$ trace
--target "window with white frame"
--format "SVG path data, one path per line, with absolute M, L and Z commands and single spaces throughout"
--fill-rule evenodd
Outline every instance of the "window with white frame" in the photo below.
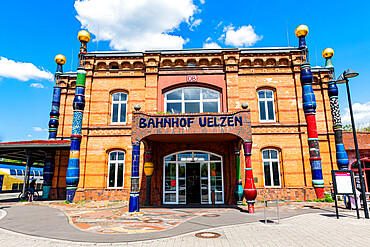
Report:
M 124 182 L 124 170 L 125 164 L 124 166 L 125 158 L 125 153 L 122 151 L 113 151 L 109 153 L 108 172 L 108 182 L 107 187 L 110 188 L 123 188 Z
M 125 93 L 119 92 L 121 93 L 116 93 L 112 94 L 112 115 L 111 122 L 114 123 L 126 123 L 127 119 L 127 94 Z
M 272 149 L 267 149 L 262 151 L 263 165 L 264 179 L 264 183 L 265 187 L 281 187 L 280 162 L 279 164 L 279 151 Z
M 259 120 L 262 122 L 275 122 L 276 120 L 275 115 L 274 96 L 274 92 L 271 90 L 259 90 L 258 92 L 259 112 Z
M 220 93 L 214 90 L 204 88 L 192 87 L 187 87 L 183 88 L 177 89 L 171 91 L 164 94 L 164 99 L 165 103 L 164 110 L 165 112 L 174 113 L 192 113 L 215 112 L 220 112 Z

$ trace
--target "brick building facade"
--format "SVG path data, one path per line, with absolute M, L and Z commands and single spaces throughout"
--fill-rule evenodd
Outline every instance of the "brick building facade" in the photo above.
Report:
M 143 171 L 144 153 L 150 149 L 154 166 L 150 192 L 152 204 L 211 203 L 211 190 L 216 190 L 216 203 L 235 204 L 236 159 L 235 150 L 239 150 L 243 158 L 242 142 L 246 140 L 253 141 L 251 156 L 254 180 L 258 193 L 257 200 L 261 200 L 264 195 L 271 199 L 277 197 L 287 200 L 306 200 L 315 198 L 312 181 L 307 134 L 307 126 L 302 105 L 302 89 L 300 79 L 300 67 L 304 60 L 302 50 L 295 48 L 248 48 L 244 49 L 203 49 L 168 51 L 149 51 L 141 53 L 123 52 L 92 52 L 84 54 L 86 72 L 85 107 L 83 115 L 79 182 L 75 200 L 128 200 L 131 186 L 132 142 L 133 135 L 144 135 L 140 151 L 140 201 L 144 203 L 146 192 L 146 178 Z M 329 79 L 329 69 L 315 66 L 312 70 L 314 80 L 313 87 L 317 104 L 316 117 L 325 187 L 330 186 L 332 169 L 336 169 L 335 145 L 327 86 Z M 72 105 L 75 93 L 76 73 L 62 73 L 56 84 L 62 88 L 58 134 L 58 139 L 68 139 L 71 135 L 73 111 Z M 66 174 L 69 152 L 61 151 L 56 154 L 56 165 L 50 198 L 65 198 Z M 182 128 L 171 127 L 175 132 L 161 130 L 157 123 L 162 119 L 202 119 L 208 123 L 190 133 L 186 122 Z M 151 117 L 156 128 L 148 128 L 145 136 L 136 116 L 147 116 L 147 123 Z M 243 114 L 244 123 L 238 130 L 237 114 Z M 232 122 L 226 131 L 221 122 L 230 118 Z M 189 184 L 190 173 L 200 186 Z M 245 161 L 241 158 L 241 171 L 245 169 Z M 248 103 L 248 109 L 241 109 L 242 103 Z M 135 112 L 134 105 L 140 105 L 140 111 Z M 246 178 L 242 171 L 242 182 Z

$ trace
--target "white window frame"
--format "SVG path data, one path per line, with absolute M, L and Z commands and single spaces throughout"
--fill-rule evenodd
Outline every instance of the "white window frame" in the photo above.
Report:
M 164 157 L 163 160 L 163 191 L 162 196 L 163 194 L 163 201 L 162 199 L 163 204 L 186 204 L 187 201 L 179 203 L 179 164 L 190 163 L 194 162 L 195 163 L 199 163 L 199 169 L 201 169 L 202 164 L 206 164 L 208 168 L 208 202 L 204 202 L 200 199 L 201 204 L 212 204 L 212 200 L 211 193 L 212 193 L 211 186 L 211 176 L 210 163 L 221 163 L 222 190 L 215 192 L 221 194 L 222 201 L 216 201 L 215 204 L 224 204 L 225 191 L 224 184 L 223 161 L 223 156 L 211 152 L 200 150 L 187 150 L 173 153 Z M 167 163 L 176 164 L 176 190 L 172 191 L 165 191 L 165 164 Z M 194 153 L 204 153 L 208 154 L 208 160 L 195 160 Z M 178 155 L 183 153 L 192 153 L 192 157 L 186 160 L 178 161 Z M 166 194 L 176 194 L 176 202 L 166 202 L 165 199 Z M 166 161 L 165 158 L 176 155 L 176 161 Z M 221 160 L 211 161 L 210 159 L 210 155 L 218 156 Z M 186 171 L 186 164 L 185 167 L 185 182 L 187 178 Z M 201 184 L 201 177 L 200 179 L 199 178 Z M 185 191 L 188 189 L 186 187 Z
M 125 162 L 126 154 L 124 151 L 118 150 L 114 150 L 108 153 L 108 165 L 107 184 L 107 188 L 110 189 L 120 189 L 124 188 L 125 168 Z M 122 183 L 122 187 L 118 187 L 117 184 L 118 177 L 117 179 L 117 177 L 118 173 L 118 163 L 123 163 L 123 174 Z M 109 186 L 110 168 L 110 165 L 113 164 L 115 165 L 115 171 L 114 186 L 112 187 Z M 117 152 L 117 160 L 111 160 L 111 153 L 115 153 L 113 152 Z M 124 156 L 123 160 L 118 160 L 118 153 L 121 152 L 125 155 Z
M 206 88 L 198 87 L 185 87 L 181 88 L 175 89 L 165 93 L 164 96 L 164 112 L 167 112 L 167 103 L 181 103 L 181 109 L 182 113 L 184 113 L 185 107 L 185 102 L 188 103 L 199 103 L 200 105 L 200 112 L 198 113 L 203 113 L 203 103 L 206 102 L 217 102 L 217 111 L 219 114 L 221 110 L 220 103 L 221 94 L 218 91 Z M 200 89 L 200 99 L 198 100 L 185 100 L 184 97 L 184 89 Z M 203 99 L 203 90 L 210 91 L 218 94 L 218 98 L 216 99 Z M 167 100 L 167 95 L 174 92 L 181 90 L 181 99 L 179 100 Z
M 111 124 L 126 124 L 127 122 L 127 111 L 128 107 L 127 106 L 128 98 L 128 94 L 124 92 L 117 92 L 112 94 L 112 98 L 111 115 Z M 118 120 L 117 122 L 113 122 L 113 116 L 114 112 L 113 109 L 115 104 L 118 104 Z M 124 104 L 126 108 L 126 112 L 125 121 L 121 121 L 121 114 L 120 116 L 121 109 L 123 104 Z M 117 95 L 115 94 L 119 94 L 119 100 L 117 101 L 113 101 L 114 95 Z M 125 94 L 126 95 L 126 99 L 125 101 L 121 100 L 121 94 Z
M 268 188 L 281 188 L 281 179 L 280 160 L 280 154 L 279 150 L 275 149 L 266 149 L 262 150 L 262 167 L 263 172 L 264 186 Z M 278 186 L 274 185 L 274 179 L 273 175 L 272 162 L 277 162 L 278 166 L 279 181 L 279 185 Z M 266 185 L 265 172 L 264 165 L 265 161 L 269 163 L 270 171 L 271 185 Z M 277 153 L 277 158 L 275 159 L 270 158 L 270 155 L 268 159 L 265 159 L 263 155 L 263 151 L 264 153 L 266 151 L 276 151 Z
M 274 97 L 275 95 L 273 90 L 266 89 L 262 89 L 257 91 L 258 101 L 259 119 L 260 122 L 276 122 L 275 101 Z M 262 120 L 261 117 L 260 101 L 261 102 L 265 102 L 265 106 L 266 120 Z M 272 102 L 273 112 L 273 119 L 267 119 L 269 118 L 268 109 L 268 102 Z M 260 98 L 259 93 L 260 92 L 265 92 L 265 95 L 267 95 L 267 92 L 271 92 L 272 94 L 272 98 Z

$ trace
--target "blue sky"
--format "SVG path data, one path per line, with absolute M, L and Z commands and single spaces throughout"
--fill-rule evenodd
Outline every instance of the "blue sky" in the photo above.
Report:
M 119 50 L 142 50 L 154 48 L 171 49 L 213 47 L 267 47 L 298 46 L 298 40 L 294 34 L 295 28 L 301 24 L 307 25 L 310 31 L 306 39 L 310 52 L 311 66 L 324 65 L 324 60 L 321 55 L 322 50 L 329 46 L 335 50 L 333 61 L 337 76 L 349 67 L 361 74 L 350 81 L 351 92 L 354 105 L 356 123 L 370 123 L 370 108 L 369 85 L 370 23 L 367 18 L 370 8 L 370 1 L 358 1 L 348 8 L 348 1 L 266 1 L 176 0 L 129 0 L 51 1 L 45 0 L 31 1 L 21 0 L 19 1 L 0 1 L 0 141 L 47 139 L 47 132 L 53 85 L 52 76 L 56 69 L 54 57 L 60 53 L 66 56 L 67 62 L 64 66 L 64 71 L 75 70 L 79 45 L 76 35 L 83 26 L 90 31 L 94 40 L 88 44 L 88 51 Z M 339 85 L 341 113 L 345 123 L 349 123 L 345 85 Z

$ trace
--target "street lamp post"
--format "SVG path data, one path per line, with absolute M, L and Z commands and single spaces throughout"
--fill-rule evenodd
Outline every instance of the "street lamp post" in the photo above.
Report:
M 344 73 L 339 76 L 336 83 L 346 83 L 347 92 L 349 108 L 350 109 L 350 113 L 352 128 L 355 147 L 356 152 L 356 156 L 358 167 L 360 179 L 361 193 L 362 194 L 364 210 L 365 218 L 369 219 L 369 214 L 366 200 L 365 187 L 363 176 L 362 167 L 360 159 L 359 151 L 356 132 L 356 128 L 354 120 L 352 106 L 348 80 L 348 78 L 352 78 L 357 76 L 360 75 L 356 72 L 350 69 L 346 70 Z

